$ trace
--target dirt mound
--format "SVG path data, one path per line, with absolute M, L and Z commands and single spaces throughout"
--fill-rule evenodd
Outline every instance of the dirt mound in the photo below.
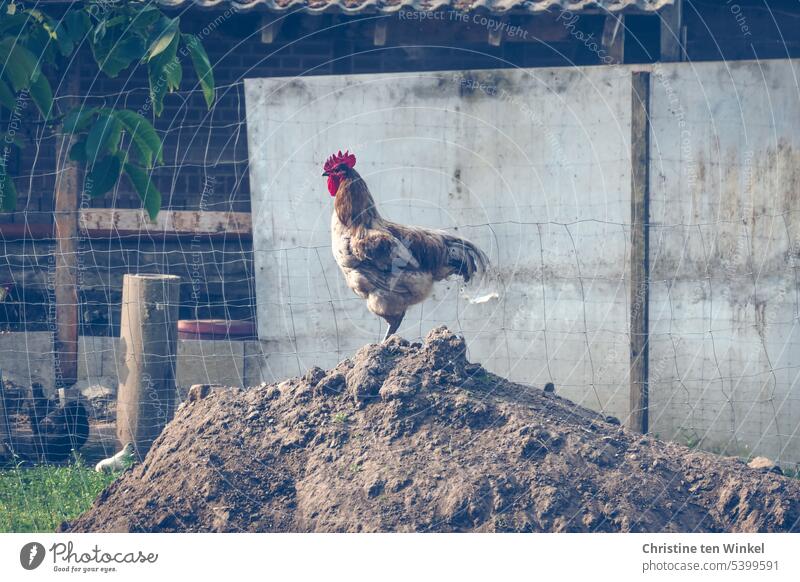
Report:
M 466 361 L 464 341 L 443 327 L 430 333 L 422 346 L 394 338 L 382 345 L 369 345 L 328 372 L 315 367 L 302 378 L 243 391 L 234 389 L 195 395 L 185 402 L 141 465 L 134 467 L 102 493 L 87 513 L 61 530 L 69 531 L 800 531 L 800 483 L 766 470 L 752 470 L 739 460 L 718 457 L 632 433 L 573 402 L 501 379 Z

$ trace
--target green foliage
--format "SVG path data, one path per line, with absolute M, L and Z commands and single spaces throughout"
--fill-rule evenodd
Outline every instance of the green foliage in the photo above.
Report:
M 120 72 L 126 69 L 141 56 L 144 49 L 144 41 L 128 30 L 124 30 L 119 36 L 110 33 L 105 27 L 102 34 L 93 36 L 94 41 L 90 44 L 96 61 L 102 71 L 110 77 L 117 77 Z M 117 29 L 122 27 L 112 27 Z
M 97 112 L 97 108 L 91 108 L 85 109 L 80 107 L 71 110 L 64 118 L 62 125 L 63 132 L 74 133 L 84 130 L 88 125 L 92 118 Z
M 202 88 L 207 106 L 210 108 L 213 104 L 215 97 L 215 86 L 212 68 L 209 59 L 205 50 L 198 38 L 193 35 L 184 34 L 182 37 L 184 44 L 188 50 Z
M 62 56 L 67 57 L 73 53 L 75 47 L 85 35 L 90 25 L 88 14 L 82 11 L 74 10 L 67 13 L 63 19 L 56 23 L 55 32 L 59 50 Z
M 693 431 L 690 432 L 685 430 L 681 429 L 681 433 L 684 439 L 686 446 L 691 449 L 694 449 L 699 447 L 702 441 L 702 439 Z
M 33 100 L 37 106 L 43 118 L 49 118 L 53 104 L 53 94 L 50 84 L 45 75 L 41 74 L 30 84 L 30 93 Z
M 16 93 L 29 88 L 31 81 L 39 76 L 40 72 L 38 60 L 30 50 L 23 46 L 14 38 L 7 37 L 0 40 L 0 62 L 4 63 L 3 73 Z
M 98 473 L 83 463 L 78 456 L 73 464 L 66 466 L 38 466 L 27 468 L 22 466 L 0 471 L 0 532 L 53 532 L 62 521 L 73 519 L 88 509 L 97 495 L 120 475 L 120 473 Z
M 105 152 L 112 153 L 116 153 L 122 133 L 123 126 L 116 117 L 109 113 L 103 111 L 97 117 L 86 138 L 85 150 L 89 162 L 93 163 Z
M 104 157 L 92 164 L 91 169 L 87 175 L 85 189 L 92 198 L 100 197 L 112 189 L 118 180 L 122 166 L 121 157 L 117 154 Z
M 0 79 L 0 104 L 4 107 L 9 110 L 13 110 L 15 103 L 15 98 L 14 94 L 6 82 L 2 79 Z
M 98 68 L 112 79 L 131 67 L 147 65 L 152 109 L 156 117 L 162 114 L 166 95 L 178 90 L 183 76 L 182 56 L 189 56 L 208 107 L 213 106 L 215 91 L 212 67 L 200 40 L 195 36 L 181 33 L 179 18 L 168 18 L 147 0 L 136 0 L 98 5 L 92 2 L 75 2 L 58 21 L 39 9 L 24 8 L 10 0 L 0 0 L 0 64 L 0 113 L 19 111 L 21 102 L 30 97 L 41 115 L 53 127 L 60 122 L 63 131 L 76 135 L 76 142 L 70 150 L 70 159 L 87 165 L 86 187 L 91 184 L 90 196 L 99 196 L 113 189 L 122 173 L 127 175 L 139 194 L 149 215 L 154 220 L 161 205 L 161 195 L 152 183 L 149 169 L 164 162 L 161 139 L 151 123 L 139 113 L 123 109 L 78 107 L 61 115 L 55 112 L 51 80 L 57 79 L 80 45 L 88 43 Z M 6 167 L 7 159 L 5 155 L 0 158 L 0 211 L 14 211 L 16 203 L 16 189 Z M 21 144 L 9 139 L 18 148 Z M 129 151 L 122 151 L 127 143 Z
M 173 44 L 173 41 L 179 33 L 179 18 L 167 19 L 162 23 L 161 31 L 149 47 L 148 52 L 147 60 L 151 61 Z
M 155 221 L 161 204 L 161 194 L 152 183 L 151 176 L 141 168 L 129 163 L 125 163 L 124 168 L 125 172 L 142 200 L 145 208 L 150 216 L 151 220 Z
M 179 87 L 182 75 L 181 62 L 177 59 L 178 37 L 174 35 L 168 45 L 150 60 L 148 67 L 151 100 L 156 115 L 160 115 L 163 110 L 163 99 L 167 93 L 175 90 Z
M 160 208 L 161 196 L 143 169 L 152 169 L 155 163 L 163 163 L 162 143 L 157 133 L 148 120 L 138 113 L 130 110 L 114 110 L 106 108 L 92 108 L 85 110 L 73 110 L 65 117 L 63 127 L 83 136 L 71 148 L 69 156 L 71 160 L 87 163 L 88 168 L 84 188 L 91 197 L 102 196 L 115 186 L 123 170 L 129 177 L 150 216 L 154 221 Z M 122 134 L 126 132 L 130 139 L 130 152 L 122 152 L 120 147 Z M 126 163 L 131 154 L 139 164 Z
M 7 166 L 0 158 L 0 210 L 11 209 L 16 208 L 17 194 L 16 189 L 12 178 L 7 172 Z
M 114 112 L 114 116 L 118 119 L 130 136 L 138 158 L 147 168 L 152 168 L 154 160 L 163 164 L 163 158 L 162 145 L 160 139 L 152 126 L 144 117 L 137 113 L 129 110 L 119 110 Z

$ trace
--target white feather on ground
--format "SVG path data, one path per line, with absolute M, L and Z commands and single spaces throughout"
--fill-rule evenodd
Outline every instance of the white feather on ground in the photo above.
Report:
M 134 448 L 132 443 L 127 443 L 123 448 L 123 449 L 111 457 L 100 461 L 96 464 L 95 471 L 101 473 L 108 472 L 121 471 L 129 466 L 133 459 Z
M 486 303 L 492 300 L 500 298 L 498 292 L 491 292 L 475 297 L 470 297 L 465 294 L 465 297 L 469 303 L 474 304 L 481 304 Z

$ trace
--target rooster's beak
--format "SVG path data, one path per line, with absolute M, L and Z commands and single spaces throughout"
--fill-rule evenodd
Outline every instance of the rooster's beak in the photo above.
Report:
M 328 172 L 323 172 L 322 175 L 324 177 L 328 176 L 329 175 Z

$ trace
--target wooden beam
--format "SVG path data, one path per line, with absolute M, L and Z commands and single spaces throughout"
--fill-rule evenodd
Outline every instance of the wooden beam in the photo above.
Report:
M 78 222 L 79 196 L 82 186 L 82 171 L 76 163 L 69 160 L 68 152 L 75 140 L 73 136 L 62 133 L 57 140 L 56 165 L 54 235 L 56 243 L 55 258 L 55 318 L 54 355 L 56 387 L 69 387 L 77 381 L 78 363 L 79 307 L 78 302 Z M 80 105 L 80 85 L 78 72 L 74 70 L 66 78 L 64 103 L 67 110 Z
M 392 45 L 412 45 L 419 44 L 419 38 L 436 38 L 438 44 L 457 43 L 486 43 L 488 34 L 487 27 L 474 23 L 470 14 L 464 13 L 464 17 L 447 17 L 443 20 L 422 19 L 422 21 L 404 22 L 397 26 L 392 25 Z M 559 20 L 557 11 L 553 13 L 541 13 L 534 15 L 527 13 L 520 13 L 520 23 L 501 28 L 503 43 L 554 43 L 571 39 L 575 29 L 568 26 L 569 21 L 563 17 Z M 372 27 L 363 27 L 372 34 Z
M 663 62 L 679 62 L 685 60 L 684 41 L 685 43 L 685 27 L 683 24 L 683 9 L 682 0 L 675 0 L 674 4 L 666 8 L 660 12 L 661 23 L 660 42 L 660 60 Z
M 197 235 L 213 238 L 233 238 L 248 239 L 252 236 L 251 214 L 246 212 L 188 211 L 161 211 L 156 222 L 151 222 L 148 217 L 139 210 L 129 209 L 82 209 L 79 213 L 79 227 L 82 234 L 91 238 L 128 237 L 144 234 L 155 239 L 187 238 Z M 54 238 L 54 226 L 49 224 L 11 223 L 13 224 L 0 224 L 0 241 L 27 240 L 45 240 Z
M 52 239 L 54 229 L 52 224 L 11 223 L 4 223 L 0 225 L 0 240 L 4 241 L 23 240 L 33 240 Z
M 625 34 L 624 17 L 621 13 L 614 15 L 608 15 L 605 20 L 601 43 L 607 55 L 612 58 L 614 64 L 620 64 L 624 63 L 624 52 Z
M 650 72 L 632 72 L 631 112 L 631 220 L 630 287 L 630 406 L 629 429 L 643 433 L 648 432 L 649 386 L 649 236 L 649 110 Z
M 250 235 L 252 231 L 251 214 L 244 212 L 180 211 L 161 210 L 158 215 L 156 221 L 152 223 L 145 211 L 130 209 L 83 209 L 80 214 L 80 225 L 81 231 L 91 236 L 121 236 L 143 234 L 168 234 L 189 236 L 198 235 L 224 235 L 229 236 Z

